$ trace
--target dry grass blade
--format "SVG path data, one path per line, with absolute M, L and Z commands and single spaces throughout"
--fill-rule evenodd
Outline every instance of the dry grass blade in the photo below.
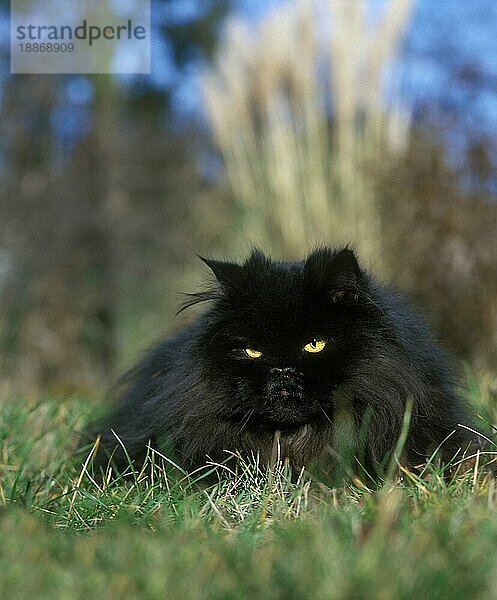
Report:
M 74 488 L 74 491 L 72 495 L 68 513 L 70 516 L 73 511 L 78 491 L 85 475 L 89 477 L 88 469 L 88 465 L 93 457 L 96 453 L 99 447 L 100 443 L 100 436 L 98 436 L 83 464 Z

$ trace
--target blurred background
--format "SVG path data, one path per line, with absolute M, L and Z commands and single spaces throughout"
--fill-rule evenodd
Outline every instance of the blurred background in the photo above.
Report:
M 188 316 L 173 317 L 183 291 L 192 291 L 201 283 L 203 271 L 195 253 L 242 258 L 252 242 L 278 257 L 298 257 L 318 243 L 354 242 L 364 263 L 384 279 L 402 287 L 427 316 L 440 340 L 473 370 L 496 371 L 497 362 L 497 4 L 492 0 L 457 2 L 450 0 L 295 0 L 152 0 L 153 47 L 151 75 L 9 75 L 9 2 L 0 0 L 0 377 L 6 386 L 41 390 L 100 390 L 157 338 L 180 325 Z

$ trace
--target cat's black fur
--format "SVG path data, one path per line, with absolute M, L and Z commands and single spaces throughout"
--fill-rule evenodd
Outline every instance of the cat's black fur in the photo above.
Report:
M 447 460 L 470 442 L 470 433 L 458 425 L 468 423 L 465 407 L 457 392 L 455 375 L 447 358 L 434 341 L 422 321 L 396 293 L 378 283 L 358 265 L 353 250 L 322 247 L 299 262 L 275 262 L 255 250 L 244 264 L 204 259 L 216 278 L 212 288 L 190 296 L 187 306 L 206 301 L 211 305 L 190 325 L 153 348 L 125 378 L 119 402 L 111 416 L 93 431 L 101 433 L 101 444 L 121 467 L 127 462 L 113 432 L 118 436 L 133 460 L 143 460 L 148 442 L 153 446 L 164 440 L 188 470 L 205 464 L 206 460 L 224 461 L 228 450 L 260 455 L 263 461 L 270 461 L 275 431 L 281 431 L 281 451 L 297 469 L 321 458 L 332 461 L 338 445 L 338 423 L 344 415 L 350 426 L 347 435 L 360 461 L 369 472 L 376 472 L 395 447 L 401 432 L 407 404 L 412 404 L 410 423 L 403 454 L 406 464 L 417 465 L 441 444 L 442 457 Z M 323 351 L 311 354 L 302 349 L 313 338 L 326 341 Z M 243 349 L 250 347 L 263 352 L 260 358 L 249 358 Z

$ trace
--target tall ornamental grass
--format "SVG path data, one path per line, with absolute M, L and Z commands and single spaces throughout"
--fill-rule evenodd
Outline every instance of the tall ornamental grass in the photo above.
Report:
M 387 0 L 380 15 L 367 0 L 299 0 L 280 4 L 268 10 L 255 27 L 237 18 L 229 21 L 213 68 L 203 74 L 202 85 L 208 119 L 239 209 L 241 236 L 272 250 L 292 256 L 298 255 L 318 242 L 355 243 L 362 254 L 379 266 L 382 226 L 380 195 L 374 188 L 376 166 L 393 154 L 398 156 L 406 145 L 410 127 L 409 111 L 402 106 L 392 84 L 391 69 L 409 20 L 413 0 Z

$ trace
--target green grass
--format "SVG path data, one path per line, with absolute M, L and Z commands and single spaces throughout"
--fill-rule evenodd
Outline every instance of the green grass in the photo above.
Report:
M 325 598 L 329 599 L 356 598 L 495 598 L 497 594 L 497 499 L 494 478 L 480 465 L 445 481 L 435 466 L 429 465 L 422 479 L 411 473 L 384 483 L 379 490 L 369 490 L 358 480 L 333 488 L 305 477 L 293 483 L 282 465 L 269 472 L 263 465 L 241 463 L 237 477 L 227 477 L 210 486 L 199 485 L 155 456 L 136 477 L 118 484 L 96 483 L 82 466 L 84 455 L 74 464 L 70 459 L 72 444 L 99 405 L 93 400 L 72 397 L 46 400 L 7 399 L 0 403 L 0 598 L 72 599 L 77 598 Z M 470 397 L 487 422 L 496 423 L 497 401 L 489 382 L 469 382 Z

